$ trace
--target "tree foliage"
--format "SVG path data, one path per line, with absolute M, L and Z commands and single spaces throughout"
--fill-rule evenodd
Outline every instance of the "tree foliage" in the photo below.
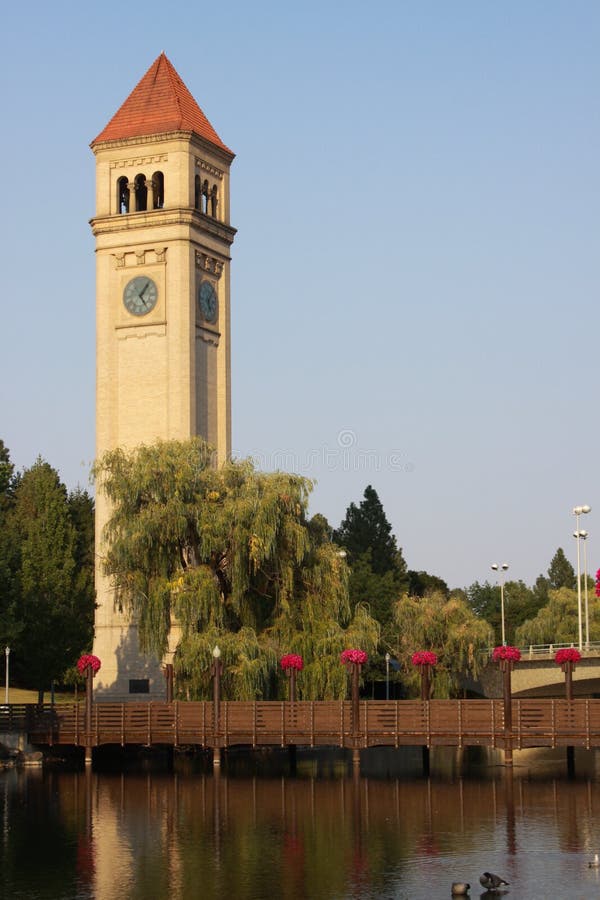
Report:
M 398 631 L 396 654 L 405 674 L 405 680 L 414 694 L 418 694 L 419 674 L 411 664 L 411 657 L 415 650 L 430 650 L 439 655 L 433 682 L 433 695 L 439 699 L 458 694 L 460 677 L 467 674 L 477 677 L 483 658 L 482 651 L 491 646 L 492 630 L 488 623 L 476 615 L 462 598 L 455 596 L 446 597 L 443 593 L 432 593 L 423 598 L 404 596 L 394 605 L 394 618 Z
M 20 476 L 14 492 L 14 502 L 8 516 L 7 525 L 16 549 L 16 556 L 14 560 L 13 623 L 14 666 L 23 684 L 38 688 L 40 694 L 69 667 L 73 665 L 81 652 L 89 647 L 92 638 L 94 605 L 89 552 L 87 570 L 77 558 L 79 538 L 66 488 L 60 481 L 58 474 L 48 463 L 38 458 L 35 464 Z M 87 519 L 93 517 L 93 502 L 87 497 Z M 73 507 L 83 503 L 82 494 L 72 501 Z M 88 522 L 87 540 L 93 539 L 93 523 L 90 537 Z M 81 555 L 86 535 L 81 537 Z
M 547 603 L 539 611 L 535 617 L 525 622 L 517 629 L 516 636 L 519 645 L 526 646 L 532 644 L 569 643 L 578 641 L 578 629 L 579 621 L 577 592 L 566 587 L 562 587 L 557 589 L 549 591 Z M 600 640 L 600 609 L 597 604 L 590 604 L 590 639 L 595 640 Z
M 422 597 L 435 592 L 442 593 L 445 597 L 450 597 L 450 590 L 446 582 L 438 576 L 432 575 L 424 571 L 419 571 L 409 570 L 407 574 L 408 582 L 407 586 L 409 595 L 414 597 L 418 596 Z
M 1 646 L 10 645 L 15 633 L 15 574 L 18 546 L 11 531 L 10 522 L 10 513 L 14 503 L 14 486 L 15 482 L 14 467 L 10 460 L 10 452 L 0 439 L 0 636 Z
M 406 566 L 378 495 L 374 488 L 370 485 L 364 490 L 364 498 L 357 507 L 354 503 L 350 504 L 338 530 L 334 532 L 334 540 L 348 552 L 351 564 L 365 552 L 370 552 L 370 564 L 374 574 L 383 575 L 390 571 L 396 571 L 404 577 L 406 570 Z
M 549 587 L 554 590 L 562 588 L 575 589 L 576 583 L 575 573 L 573 567 L 566 557 L 563 549 L 559 547 L 551 561 L 548 571 L 548 577 Z
M 398 546 L 380 500 L 374 488 L 369 485 L 364 492 L 364 498 L 358 506 L 351 502 L 339 528 L 333 534 L 334 540 L 347 552 L 350 569 L 349 594 L 351 606 L 366 603 L 384 631 L 384 643 L 389 642 L 387 633 L 392 620 L 392 603 L 407 589 L 408 581 L 406 563 Z
M 516 630 L 524 621 L 535 616 L 546 600 L 546 596 L 529 588 L 521 579 L 517 581 L 507 581 L 504 586 L 505 627 L 506 639 L 509 644 L 514 643 L 516 639 Z M 487 581 L 482 584 L 475 582 L 467 589 L 468 602 L 474 613 L 483 618 L 491 625 L 494 631 L 494 642 L 497 646 L 501 641 L 501 591 L 499 585 L 492 585 Z
M 207 696 L 212 648 L 218 643 L 224 664 L 223 685 L 225 694 L 235 699 L 267 698 L 281 692 L 284 683 L 276 664 L 281 654 L 294 651 L 304 656 L 305 668 L 298 682 L 299 697 L 340 697 L 346 690 L 346 674 L 338 659 L 342 648 L 355 645 L 372 652 L 378 641 L 378 625 L 361 603 L 351 611 L 347 592 L 348 568 L 319 518 L 309 522 L 306 514 L 312 484 L 306 479 L 286 473 L 259 473 L 249 461 L 231 462 L 216 470 L 211 464 L 212 451 L 200 438 L 183 442 L 161 442 L 129 452 L 120 449 L 109 452 L 96 466 L 96 476 L 112 507 L 106 530 L 105 571 L 114 579 L 118 600 L 138 621 L 141 650 L 163 655 L 177 628 L 180 637 L 174 659 L 178 683 L 191 696 Z

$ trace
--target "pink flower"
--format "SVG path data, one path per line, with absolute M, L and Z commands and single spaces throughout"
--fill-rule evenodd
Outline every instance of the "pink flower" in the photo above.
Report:
M 508 660 L 516 662 L 520 660 L 521 656 L 520 650 L 516 647 L 510 646 L 497 646 L 493 652 L 493 660 L 495 661 Z
M 429 651 L 418 651 L 412 654 L 411 661 L 414 666 L 427 665 L 435 666 L 438 662 L 438 658 L 436 653 Z
M 83 654 L 77 662 L 77 668 L 79 673 L 83 675 L 88 667 L 90 667 L 94 675 L 98 672 L 101 667 L 101 661 L 97 656 L 90 654 Z
M 295 654 L 288 654 L 283 656 L 280 661 L 281 668 L 285 670 L 291 669 L 295 669 L 299 671 L 303 670 L 303 660 L 302 656 Z
M 596 574 L 595 591 L 596 596 L 600 598 L 600 569 L 599 569 Z
M 561 665 L 567 662 L 578 663 L 581 659 L 581 653 L 575 648 L 565 648 L 557 650 L 554 659 L 557 664 Z
M 368 658 L 366 652 L 358 649 L 347 649 L 342 652 L 340 659 L 343 664 L 356 664 L 361 665 L 366 663 Z

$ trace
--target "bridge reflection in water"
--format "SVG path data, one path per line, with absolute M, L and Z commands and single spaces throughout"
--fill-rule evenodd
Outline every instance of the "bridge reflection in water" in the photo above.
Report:
M 518 897 L 598 897 L 600 873 L 588 867 L 600 827 L 600 785 L 597 780 L 538 779 L 529 777 L 426 779 L 403 776 L 392 778 L 233 776 L 199 772 L 196 760 L 184 759 L 175 774 L 156 773 L 68 772 L 54 768 L 9 773 L 0 790 L 7 826 L 2 847 L 2 882 L 8 897 L 46 896 L 61 900 L 76 896 L 118 900 L 135 898 L 186 900 L 200 895 L 207 900 L 280 896 L 292 900 L 411 898 L 415 900 L 434 900 L 450 896 L 450 883 L 457 878 L 467 878 L 475 888 L 479 874 L 488 868 L 503 874 Z M 31 834 L 44 836 L 44 850 L 53 865 L 27 865 Z
M 216 724 L 212 702 L 164 702 L 94 703 L 90 723 L 86 723 L 85 706 L 79 703 L 40 707 L 12 705 L 0 708 L 0 732 L 25 731 L 33 744 L 96 747 L 103 745 L 190 746 L 215 749 L 241 745 L 253 747 L 294 745 L 311 747 L 328 746 L 357 750 L 377 746 L 469 747 L 480 746 L 505 750 L 544 747 L 600 747 L 600 699 L 512 699 L 510 721 L 503 700 L 468 700 L 361 701 L 356 706 L 350 701 L 252 702 L 222 701 Z

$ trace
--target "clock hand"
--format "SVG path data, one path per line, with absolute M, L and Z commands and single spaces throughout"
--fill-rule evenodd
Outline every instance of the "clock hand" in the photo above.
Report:
M 146 283 L 143 289 L 138 294 L 138 295 L 140 299 L 143 303 L 145 307 L 149 306 L 144 298 L 144 294 L 148 288 L 149 286 L 149 282 L 146 282 Z

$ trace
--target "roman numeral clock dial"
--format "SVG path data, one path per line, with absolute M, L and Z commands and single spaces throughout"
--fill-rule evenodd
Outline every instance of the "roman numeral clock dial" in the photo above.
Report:
M 136 276 L 127 283 L 123 292 L 123 302 L 125 307 L 132 315 L 139 316 L 143 316 L 150 312 L 156 305 L 158 297 L 158 290 L 155 282 L 147 276 Z
M 218 307 L 217 295 L 211 282 L 207 281 L 202 281 L 198 290 L 198 302 L 202 317 L 209 323 L 213 324 L 217 321 Z

